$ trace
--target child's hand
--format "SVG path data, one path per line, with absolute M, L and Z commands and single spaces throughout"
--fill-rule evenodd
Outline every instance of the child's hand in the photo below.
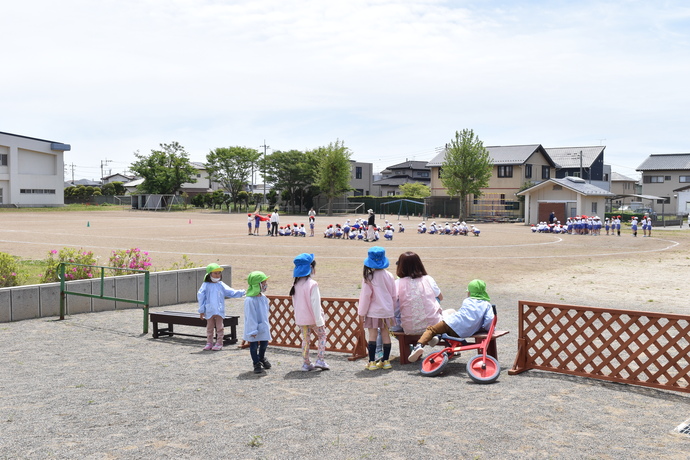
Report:
M 200 319 L 203 319 L 201 320 L 205 319 L 205 317 L 204 313 L 200 313 Z

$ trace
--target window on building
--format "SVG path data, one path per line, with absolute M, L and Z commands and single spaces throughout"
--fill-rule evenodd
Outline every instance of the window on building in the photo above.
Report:
M 591 211 L 592 215 L 596 215 L 597 213 L 597 202 L 592 202 Z
M 426 178 L 430 177 L 430 173 L 428 171 L 425 171 L 417 173 L 417 176 L 420 177 Z
M 353 193 L 354 193 L 354 196 L 363 196 L 363 189 L 355 189 Z
M 679 182 L 682 183 L 689 183 L 690 181 L 690 176 L 679 176 Z
M 56 193 L 55 189 L 20 189 L 20 193 L 23 194 L 54 194 Z
M 579 171 L 576 171 L 572 172 L 572 177 L 580 177 L 580 173 Z
M 500 194 L 500 203 L 501 205 L 505 205 L 505 194 Z
M 554 191 L 558 191 L 562 190 L 562 186 L 560 185 L 555 185 L 557 184 L 553 185 L 552 190 Z
M 439 167 L 438 172 L 438 177 L 440 180 L 441 176 L 442 172 L 441 174 L 442 169 L 443 168 Z
M 8 155 L 6 154 L 0 154 L 0 166 L 7 166 L 8 164 Z
M 355 174 L 355 178 L 358 179 L 362 179 L 362 167 L 358 166 L 356 168 Z
M 665 176 L 665 180 L 668 181 L 672 180 L 671 179 L 671 176 Z
M 530 164 L 525 164 L 525 178 L 528 179 L 532 178 L 532 165 Z
M 498 176 L 499 178 L 504 177 L 513 177 L 513 166 L 511 165 L 499 165 L 498 168 Z
M 542 165 L 542 179 L 549 179 L 550 177 L 550 167 L 547 165 Z
M 643 176 L 643 183 L 663 183 L 664 181 L 664 176 Z
M 5 203 L 3 201 L 3 190 L 4 189 L 0 188 L 0 204 L 1 204 Z
M 395 191 L 387 191 L 387 196 L 394 196 L 396 195 Z

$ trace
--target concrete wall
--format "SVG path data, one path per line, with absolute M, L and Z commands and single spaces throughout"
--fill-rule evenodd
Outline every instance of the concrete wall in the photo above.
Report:
M 60 300 L 60 283 L 45 283 L 47 284 L 0 288 L 0 323 L 35 318 L 59 316 Z M 191 269 L 150 273 L 149 288 L 149 306 L 154 307 L 196 302 L 196 294 L 205 276 L 205 268 Z M 94 295 L 144 301 L 145 286 L 144 275 L 127 275 L 104 278 L 102 291 L 100 279 L 70 281 L 65 283 L 67 292 L 77 292 Z M 127 302 L 101 299 L 67 294 L 65 305 L 65 315 L 143 307 L 143 305 Z M 223 281 L 231 286 L 231 267 L 223 266 Z

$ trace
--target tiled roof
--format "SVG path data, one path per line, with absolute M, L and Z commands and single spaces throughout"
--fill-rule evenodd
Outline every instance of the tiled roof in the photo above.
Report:
M 591 167 L 595 160 L 601 155 L 605 148 L 605 146 L 597 146 L 595 147 L 571 147 L 545 148 L 545 149 L 554 162 L 561 168 L 575 168 L 580 167 L 580 152 L 582 155 L 582 166 L 586 168 Z
M 571 178 L 567 177 L 559 179 L 552 178 L 535 185 L 527 189 L 517 193 L 517 195 L 522 195 L 526 192 L 543 186 L 547 183 L 555 183 L 586 196 L 601 196 L 610 197 L 615 196 L 615 194 L 587 182 L 578 178 Z
M 386 169 L 390 170 L 395 169 L 403 169 L 424 170 L 429 169 L 426 161 L 416 161 L 407 161 L 390 166 L 389 165 Z
M 618 181 L 633 182 L 637 182 L 637 180 L 618 173 L 616 172 L 612 172 L 611 175 L 611 181 Z
M 654 170 L 690 170 L 690 153 L 682 153 L 680 154 L 652 154 L 636 169 L 637 171 Z
M 516 165 L 525 163 L 533 153 L 542 148 L 540 144 L 532 144 L 530 145 L 502 146 L 491 146 L 485 147 L 489 152 L 491 159 L 494 164 L 509 164 Z M 445 159 L 445 150 L 435 156 L 426 166 L 433 167 L 441 166 Z M 552 161 L 546 152 L 546 159 Z

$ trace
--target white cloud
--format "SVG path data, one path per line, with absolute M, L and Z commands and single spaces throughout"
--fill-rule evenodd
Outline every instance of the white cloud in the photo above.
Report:
M 90 168 L 106 157 L 129 162 L 133 150 L 147 152 L 162 142 L 179 141 L 199 161 L 211 149 L 223 145 L 259 146 L 265 139 L 274 149 L 311 148 L 343 138 L 357 159 L 374 159 L 379 167 L 408 158 L 427 159 L 458 130 L 472 127 L 486 145 L 538 143 L 548 146 L 595 145 L 605 138 L 607 161 L 630 168 L 621 172 L 628 175 L 650 152 L 689 151 L 685 132 L 689 94 L 686 88 L 690 70 L 688 30 L 690 11 L 682 2 L 649 3 L 636 1 L 578 2 L 367 1 L 106 1 L 100 2 L 27 0 L 5 8 L 0 27 L 13 45 L 5 47 L 0 130 L 72 143 L 68 160 Z

